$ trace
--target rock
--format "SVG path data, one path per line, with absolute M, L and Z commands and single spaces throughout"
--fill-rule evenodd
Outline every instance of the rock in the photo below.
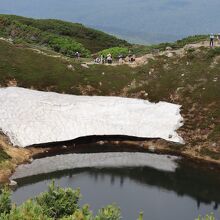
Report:
M 9 80 L 7 84 L 8 87 L 16 87 L 17 85 L 17 81 L 14 79 L 10 80 Z
M 82 67 L 89 69 L 89 66 L 86 64 L 81 64 Z
M 166 56 L 169 58 L 173 57 L 174 56 L 173 53 L 169 52 L 169 54 L 168 52 Z
M 67 68 L 70 70 L 74 70 L 73 71 L 75 70 L 73 66 L 74 65 L 69 64 L 68 66 L 67 64 Z
M 213 142 L 212 147 L 216 147 L 217 145 L 218 144 L 214 143 Z
M 153 145 L 149 146 L 148 150 L 152 152 L 155 152 L 155 148 L 156 150 L 155 146 L 151 146 Z
M 150 76 L 153 72 L 154 74 L 154 68 L 151 68 L 149 72 L 149 74 Z
M 33 158 L 30 158 L 28 161 L 28 163 L 32 163 L 33 162 Z
M 98 144 L 100 145 L 104 145 L 106 143 L 103 141 L 99 141 Z
M 166 47 L 167 52 L 168 51 L 172 50 L 172 48 L 168 46 L 169 47 Z
M 30 39 L 32 41 L 36 41 L 38 39 L 34 36 L 31 36 Z
M 195 48 L 191 45 L 185 45 L 184 48 L 186 50 L 190 50 Z
M 17 186 L 17 182 L 13 180 L 10 180 L 9 185 L 11 187 L 16 187 Z

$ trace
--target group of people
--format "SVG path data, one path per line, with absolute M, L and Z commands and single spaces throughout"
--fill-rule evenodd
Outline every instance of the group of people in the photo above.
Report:
M 109 63 L 107 64 L 112 64 L 113 60 L 112 56 L 113 55 L 109 54 L 105 57 L 106 56 L 102 55 L 101 56 L 96 58 L 94 61 L 95 63 L 102 64 Z
M 211 34 L 210 35 L 210 47 L 214 47 L 215 38 L 216 39 L 217 39 L 218 44 L 220 44 L 220 33 L 216 34 L 218 35 L 216 37 L 213 33 Z
M 95 58 L 94 62 L 98 64 L 103 64 L 107 63 L 108 64 L 112 64 L 113 62 L 113 58 L 111 54 L 109 53 L 106 57 L 103 55 L 102 55 L 99 57 Z M 129 62 L 131 63 L 135 61 L 136 59 L 135 55 L 129 54 L 128 56 L 120 55 L 116 58 L 118 58 L 118 62 L 120 63 L 124 63 L 125 61 L 125 63 Z

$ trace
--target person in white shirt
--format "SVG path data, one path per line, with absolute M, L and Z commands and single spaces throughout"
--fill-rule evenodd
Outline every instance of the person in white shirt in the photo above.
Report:
M 217 38 L 219 46 L 220 44 L 220 33 L 218 33 Z
M 210 35 L 210 47 L 214 47 L 214 41 L 215 37 L 213 33 Z

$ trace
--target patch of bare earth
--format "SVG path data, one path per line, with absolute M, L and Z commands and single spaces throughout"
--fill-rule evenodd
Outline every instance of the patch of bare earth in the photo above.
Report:
M 24 148 L 16 147 L 12 146 L 10 142 L 6 136 L 2 134 L 0 134 L 0 149 L 1 149 L 8 154 L 11 158 L 11 159 L 4 161 L 1 163 L 0 164 L 0 183 L 8 182 L 8 180 L 11 175 L 14 171 L 15 169 L 18 165 L 31 162 L 31 158 L 35 155 L 42 152 L 46 151 L 48 149 L 36 148 Z

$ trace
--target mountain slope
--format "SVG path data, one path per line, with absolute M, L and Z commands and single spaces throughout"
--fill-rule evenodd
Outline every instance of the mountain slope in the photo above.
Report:
M 208 146 L 211 156 L 213 151 L 218 151 L 218 148 L 210 147 L 220 145 L 219 133 L 220 113 L 219 109 L 220 103 L 220 81 L 219 77 L 220 67 L 220 48 L 211 49 L 203 47 L 182 49 L 182 53 L 178 54 L 174 52 L 160 53 L 151 56 L 145 64 L 132 68 L 128 65 L 109 66 L 101 65 L 90 65 L 88 68 L 81 65 L 82 63 L 69 58 L 51 57 L 35 51 L 20 45 L 16 45 L 0 40 L 0 82 L 1 86 L 5 86 L 13 84 L 23 87 L 54 91 L 62 93 L 89 95 L 111 95 L 142 98 L 152 101 L 165 101 L 177 103 L 182 105 L 182 113 L 185 119 L 184 127 L 180 131 L 190 149 L 198 150 L 202 146 Z
M 57 45 L 63 43 L 59 51 L 67 50 L 67 43 L 69 48 L 72 45 L 77 45 L 79 48 L 73 48 L 74 51 L 79 50 L 82 54 L 88 55 L 88 52 L 84 51 L 87 50 L 93 53 L 112 47 L 121 46 L 127 46 L 125 47 L 132 46 L 124 40 L 121 40 L 115 37 L 94 29 L 88 28 L 80 24 L 72 23 L 59 20 L 47 19 L 34 19 L 11 15 L 0 15 L 0 36 L 14 38 L 12 39 L 43 45 L 47 45 L 51 47 L 55 50 L 58 50 Z

